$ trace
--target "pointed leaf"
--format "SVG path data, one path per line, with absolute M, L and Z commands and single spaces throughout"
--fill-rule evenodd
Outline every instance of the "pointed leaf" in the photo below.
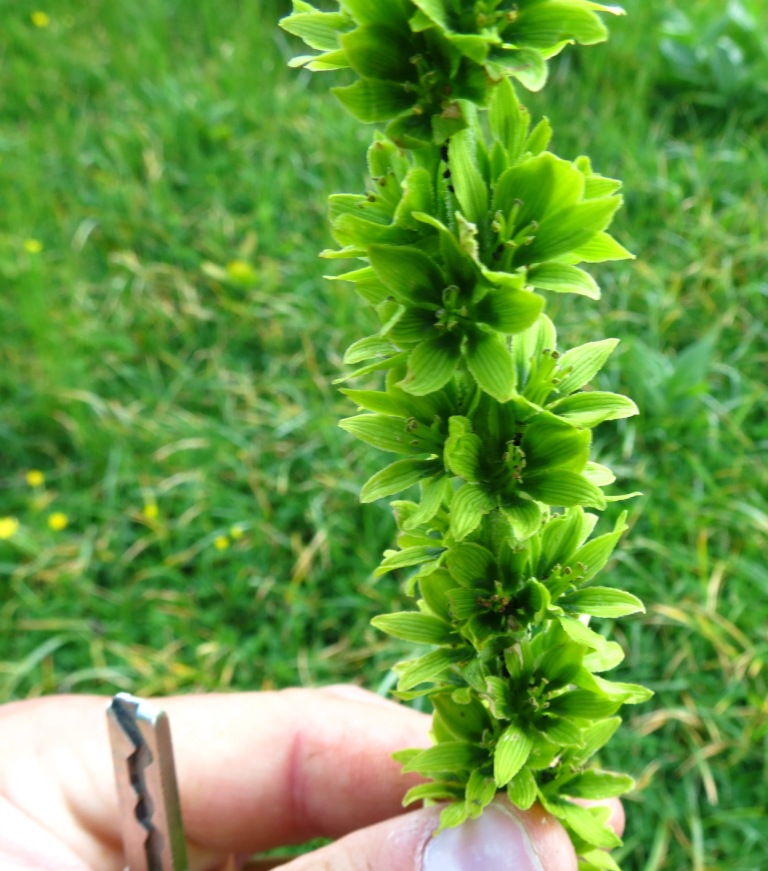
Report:
M 354 117 L 365 123 L 383 122 L 408 110 L 414 104 L 414 97 L 402 83 L 369 79 L 360 79 L 350 86 L 333 88 L 332 92 Z
M 571 639 L 591 649 L 591 653 L 587 654 L 582 661 L 584 666 L 593 672 L 610 670 L 623 661 L 624 653 L 620 645 L 614 641 L 609 641 L 578 620 L 568 617 L 559 617 L 559 623 Z
M 546 117 L 541 119 L 531 132 L 526 141 L 524 148 L 525 151 L 535 156 L 541 154 L 547 147 L 552 137 L 553 133 L 552 126 Z
M 594 299 L 600 299 L 600 290 L 594 279 L 586 272 L 575 266 L 557 263 L 546 263 L 532 267 L 528 272 L 528 281 L 535 287 L 561 293 L 574 293 Z
M 399 678 L 398 685 L 398 691 L 405 691 L 410 690 L 418 685 L 427 682 L 435 681 L 447 672 L 453 664 L 471 656 L 466 649 L 439 648 L 415 660 L 397 664 L 393 669 Z
M 460 416 L 452 416 L 449 420 L 449 435 L 445 442 L 443 450 L 443 457 L 446 467 L 454 474 L 461 477 L 470 482 L 477 482 L 480 471 L 480 458 L 483 445 L 479 437 L 471 431 L 471 425 L 468 419 Z
M 424 784 L 420 784 L 410 789 L 406 794 L 402 803 L 404 807 L 417 801 L 439 801 L 463 799 L 463 789 L 455 783 L 438 781 Z
M 517 161 L 523 152 L 523 146 L 526 140 L 530 123 L 530 116 L 526 108 L 521 105 L 513 86 L 509 80 L 505 78 L 493 90 L 489 107 L 489 116 L 492 133 L 506 150 L 509 163 L 513 164 Z
M 380 282 L 372 268 L 368 266 L 361 269 L 352 271 L 338 276 L 330 275 L 323 276 L 328 280 L 339 281 L 346 280 L 354 283 L 356 292 L 366 301 L 375 306 L 380 304 L 390 296 L 388 289 Z
M 373 412 L 397 416 L 408 416 L 408 410 L 399 399 L 384 391 L 363 390 L 343 388 L 339 391 L 359 407 Z
M 567 423 L 540 415 L 526 429 L 521 444 L 527 463 L 527 467 L 532 472 L 564 468 L 580 471 L 584 468 L 589 457 L 590 435 L 589 431 L 577 429 Z
M 402 184 L 402 196 L 393 216 L 393 224 L 413 230 L 419 229 L 419 222 L 413 214 L 431 210 L 434 202 L 434 190 L 431 177 L 426 168 L 419 166 L 411 167 Z
M 509 521 L 515 539 L 519 542 L 526 541 L 539 530 L 542 520 L 542 511 L 538 503 L 533 501 L 521 499 L 516 503 L 504 505 L 502 511 Z
M 450 514 L 451 532 L 456 540 L 461 541 L 477 528 L 485 515 L 495 508 L 496 500 L 478 484 L 464 484 L 454 494 L 450 508 Z
M 558 744 L 564 747 L 580 747 L 583 742 L 582 736 L 583 732 L 583 728 L 577 726 L 571 721 L 565 718 L 552 716 L 547 718 L 544 730 L 548 738 Z
M 463 588 L 456 588 L 448 592 L 448 596 L 452 618 L 461 623 L 464 623 L 476 616 L 480 610 L 478 603 L 478 596 L 476 590 Z
M 582 541 L 582 525 L 584 512 L 579 506 L 568 510 L 560 515 L 552 515 L 544 527 L 542 534 L 542 544 L 536 576 L 543 579 L 547 578 L 555 565 L 564 565 Z
M 364 442 L 382 450 L 404 454 L 418 455 L 426 453 L 439 453 L 442 446 L 433 432 L 422 424 L 418 424 L 413 428 L 409 426 L 409 421 L 402 417 L 382 414 L 364 414 L 341 420 L 338 425 L 346 431 L 351 433 Z
M 373 358 L 389 356 L 397 350 L 390 342 L 378 336 L 371 336 L 359 340 L 353 343 L 347 350 L 344 355 L 344 364 L 353 365 Z
M 597 849 L 582 853 L 582 861 L 579 867 L 579 871 L 621 871 L 620 867 L 610 854 L 604 850 Z
M 579 689 L 567 692 L 550 700 L 550 709 L 553 713 L 563 715 L 567 717 L 576 717 L 593 720 L 612 716 L 621 707 L 622 701 L 610 698 L 603 695 Z
M 473 132 L 469 130 L 464 130 L 450 138 L 449 161 L 452 182 L 458 200 L 465 218 L 476 224 L 486 220 L 488 209 L 488 193 L 486 185 L 474 161 Z
M 280 20 L 279 26 L 288 32 L 301 38 L 309 47 L 322 51 L 330 51 L 339 48 L 339 34 L 347 30 L 350 24 L 349 20 L 343 13 L 326 12 L 315 11 L 295 13 Z
M 556 814 L 562 821 L 572 828 L 577 835 L 589 844 L 602 849 L 611 849 L 621 845 L 621 840 L 607 824 L 611 811 L 606 807 L 585 807 L 574 804 L 567 804 L 560 807 Z
M 418 577 L 418 583 L 419 591 L 425 603 L 432 613 L 445 620 L 450 620 L 451 614 L 448 592 L 455 588 L 455 580 L 443 569 L 438 569 L 428 575 Z
M 610 197 L 583 201 L 547 214 L 540 223 L 531 244 L 521 246 L 516 250 L 514 260 L 515 265 L 538 263 L 556 258 L 573 250 L 586 243 L 598 233 L 606 229 L 622 202 L 621 197 Z
M 571 252 L 578 262 L 582 261 L 592 263 L 630 259 L 636 259 L 634 255 L 625 248 L 607 233 L 602 232 Z
M 574 570 L 578 570 L 578 576 L 581 583 L 585 583 L 593 578 L 607 563 L 621 536 L 626 529 L 625 514 L 619 518 L 613 531 L 597 537 L 582 545 L 571 557 L 569 564 Z
M 418 482 L 423 478 L 433 474 L 436 468 L 435 462 L 426 461 L 400 460 L 390 465 L 373 475 L 362 488 L 360 495 L 360 502 L 367 503 L 399 493 Z
M 421 752 L 408 762 L 403 768 L 403 773 L 414 772 L 427 775 L 437 774 L 443 772 L 459 772 L 472 770 L 482 759 L 481 749 L 475 744 L 459 741 L 440 743 Z
M 515 387 L 515 370 L 511 354 L 504 339 L 496 333 L 488 333 L 478 329 L 468 334 L 465 355 L 468 368 L 482 390 L 501 402 L 505 402 L 511 395 Z
M 522 48 L 513 52 L 498 63 L 488 63 L 486 67 L 492 76 L 500 78 L 505 75 L 509 75 L 515 78 L 529 90 L 535 92 L 541 90 L 546 83 L 548 75 L 548 69 L 545 61 L 540 52 L 532 49 Z
M 413 4 L 429 19 L 432 24 L 437 24 L 444 33 L 450 31 L 444 0 L 413 0 Z
M 582 773 L 566 784 L 561 791 L 565 794 L 574 798 L 593 799 L 601 799 L 617 797 L 631 791 L 635 786 L 635 781 L 630 776 L 609 771 L 591 770 Z
M 560 604 L 567 608 L 573 608 L 582 613 L 597 617 L 616 618 L 636 613 L 645 613 L 644 605 L 636 596 L 621 590 L 604 587 L 592 587 L 580 590 L 560 600 Z
M 534 803 L 537 795 L 537 786 L 534 774 L 530 769 L 524 768 L 518 772 L 518 773 L 507 786 L 507 795 L 511 803 L 522 810 L 529 810 Z
M 485 323 L 501 333 L 510 334 L 515 334 L 527 329 L 536 322 L 544 307 L 544 299 L 536 294 L 526 291 L 502 288 L 489 292 L 475 307 L 475 316 L 478 322 Z
M 410 47 L 407 42 L 403 41 L 399 32 L 379 23 L 360 26 L 341 37 L 341 44 L 346 54 L 350 66 L 362 77 L 379 80 L 388 80 L 393 82 L 406 81 L 415 78 L 416 72 L 410 60 Z
M 441 271 L 432 259 L 417 248 L 374 244 L 370 246 L 368 254 L 370 262 L 376 274 L 397 300 L 404 304 L 426 307 L 436 307 L 441 301 L 442 290 L 449 284 Z
M 576 207 L 583 195 L 585 181 L 582 173 L 571 163 L 547 152 L 523 161 L 506 171 L 499 179 L 494 194 L 493 211 L 501 210 L 504 215 L 514 215 L 514 225 L 517 231 L 535 221 L 541 225 L 556 203 L 558 213 L 566 206 Z
M 572 393 L 591 381 L 602 368 L 620 341 L 612 338 L 582 345 L 565 352 L 558 361 L 558 372 L 559 382 L 557 386 L 558 391 L 563 395 Z
M 431 644 L 450 644 L 455 640 L 449 624 L 438 618 L 430 615 L 413 612 L 399 612 L 375 617 L 371 620 L 371 624 L 376 628 L 398 638 L 416 643 Z
M 649 689 L 641 685 L 607 680 L 588 671 L 585 667 L 574 680 L 575 684 L 584 689 L 621 702 L 621 704 L 641 704 L 653 697 L 654 693 Z
M 524 6 L 509 31 L 507 38 L 514 43 L 546 51 L 562 42 L 577 42 L 581 44 L 588 45 L 606 41 L 608 34 L 607 29 L 598 16 L 583 5 L 578 5 L 570 0 L 551 0 L 547 2 Z
M 422 564 L 436 559 L 440 554 L 440 548 L 431 546 L 412 546 L 388 553 L 374 573 L 374 577 L 379 577 L 393 570 Z
M 412 529 L 430 521 L 438 512 L 446 495 L 447 478 L 443 475 L 438 475 L 434 477 L 425 479 L 420 482 L 421 488 L 421 498 L 418 508 L 402 525 L 405 530 Z
M 372 24 L 386 26 L 406 26 L 411 11 L 410 4 L 402 0 L 390 0 L 385 5 L 379 0 L 341 0 L 340 6 L 354 18 L 359 24 Z
M 593 427 L 604 421 L 620 419 L 632 416 L 639 413 L 637 406 L 630 398 L 619 394 L 597 391 L 589 391 L 581 393 L 576 393 L 550 404 L 548 408 L 559 416 L 579 426 Z
M 438 827 L 433 834 L 436 835 L 444 829 L 451 828 L 461 825 L 469 816 L 469 809 L 465 801 L 459 801 L 448 805 L 442 811 L 440 815 Z
M 413 395 L 420 396 L 431 393 L 445 386 L 455 372 L 459 359 L 459 349 L 453 336 L 441 336 L 423 341 L 411 353 L 408 359 L 408 375 L 400 383 L 402 389 Z
M 494 779 L 497 787 L 503 788 L 511 781 L 524 765 L 530 755 L 532 747 L 532 740 L 519 726 L 513 723 L 508 726 L 498 740 L 494 753 Z
M 488 713 L 480 701 L 475 698 L 467 704 L 460 704 L 444 694 L 437 694 L 431 699 L 435 709 L 447 727 L 459 739 L 478 743 L 483 739 L 483 734 L 491 725 Z
M 484 775 L 480 769 L 476 769 L 471 775 L 467 783 L 465 796 L 470 818 L 476 818 L 480 816 L 484 808 L 492 802 L 496 796 L 497 790 L 494 779 Z
M 461 585 L 471 588 L 482 586 L 490 572 L 497 570 L 492 552 L 478 544 L 470 542 L 462 542 L 451 547 L 446 556 L 446 564 L 453 578 Z
M 618 180 L 609 178 L 594 173 L 586 175 L 585 197 L 590 198 L 609 196 L 619 191 L 622 187 L 622 182 Z
M 578 750 L 570 751 L 569 758 L 573 759 L 573 764 L 577 766 L 582 765 L 607 744 L 622 723 L 621 718 L 617 717 L 599 721 L 588 726 L 582 731 L 584 746 Z
M 530 474 L 525 476 L 524 483 L 525 490 L 538 500 L 552 506 L 570 507 L 579 505 L 604 509 L 606 504 L 602 491 L 580 474 L 571 470 L 558 468 L 551 471 L 544 471 Z

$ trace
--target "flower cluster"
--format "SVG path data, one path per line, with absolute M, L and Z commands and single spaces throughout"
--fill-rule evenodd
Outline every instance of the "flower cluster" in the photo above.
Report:
M 627 496 L 609 491 L 613 472 L 592 459 L 592 430 L 604 422 L 637 414 L 632 399 L 589 387 L 618 343 L 608 338 L 560 351 L 555 326 L 544 313 L 548 293 L 576 293 L 596 300 L 601 292 L 584 264 L 632 257 L 607 231 L 620 202 L 620 182 L 595 173 L 587 157 L 566 161 L 548 150 L 551 131 L 546 119 L 534 127 L 510 79 L 534 89 L 544 84 L 547 60 L 570 42 L 589 44 L 607 36 L 598 13 L 620 10 L 584 0 L 339 0 L 339 11 L 325 13 L 294 0 L 294 13 L 281 23 L 321 54 L 296 60 L 314 70 L 351 67 L 359 79 L 335 94 L 358 119 L 386 124 L 368 150 L 369 188 L 363 193 L 331 196 L 329 221 L 337 247 L 324 256 L 355 261 L 354 269 L 334 278 L 349 282 L 379 320 L 376 332 L 353 343 L 344 358 L 353 369 L 342 381 L 373 378 L 381 389 L 348 386 L 343 391 L 360 409 L 340 425 L 367 444 L 398 456 L 362 486 L 363 501 L 405 494 L 393 503 L 399 531 L 396 547 L 386 552 L 377 574 L 406 568 L 416 610 L 376 617 L 373 625 L 399 639 L 430 648 L 396 667 L 401 698 L 428 697 L 434 709 L 433 748 L 398 753 L 406 768 L 431 780 L 411 790 L 405 800 L 448 801 L 440 817 L 443 828 L 478 815 L 501 789 L 520 809 L 538 803 L 561 820 L 574 842 L 583 871 L 618 868 L 605 850 L 618 844 L 602 809 L 582 806 L 577 799 L 614 797 L 632 788 L 631 778 L 594 767 L 590 760 L 616 730 L 620 706 L 648 699 L 648 690 L 601 676 L 622 661 L 622 649 L 586 624 L 590 618 L 618 618 L 643 610 L 634 595 L 595 583 L 626 527 L 623 515 L 611 531 L 594 535 L 598 511 Z
M 479 0 L 391 0 L 379 3 L 374 0 L 340 0 L 338 12 L 321 12 L 303 0 L 293 0 L 294 13 L 281 23 L 286 30 L 300 37 L 319 54 L 296 57 L 292 64 L 319 71 L 351 68 L 358 77 L 354 84 L 334 90 L 337 96 L 353 115 L 363 122 L 388 122 L 386 133 L 391 140 L 411 148 L 434 142 L 440 144 L 467 125 L 467 102 L 484 106 L 497 83 L 511 76 L 533 91 L 542 88 L 547 79 L 547 60 L 571 43 L 592 44 L 603 41 L 608 33 L 597 12 L 621 13 L 621 9 L 585 0 Z

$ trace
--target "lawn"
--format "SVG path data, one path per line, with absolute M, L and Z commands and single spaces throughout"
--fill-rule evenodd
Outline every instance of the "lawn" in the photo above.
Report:
M 367 137 L 334 103 L 324 78 L 285 68 L 296 47 L 274 24 L 287 6 L 274 0 L 145 0 L 140 4 L 61 0 L 49 7 L 20 0 L 0 2 L 0 700 L 61 691 L 158 693 L 267 687 L 354 680 L 384 690 L 390 665 L 407 652 L 368 627 L 372 615 L 399 607 L 403 576 L 370 576 L 394 529 L 384 504 L 359 506 L 356 493 L 381 460 L 334 426 L 351 408 L 331 383 L 342 369 L 341 352 L 373 322 L 342 283 L 324 281 L 325 197 L 336 190 L 361 190 Z M 768 124 L 759 110 L 768 78 L 768 41 L 760 28 L 739 27 L 739 4 L 719 31 L 723 4 L 702 0 L 684 6 L 693 34 L 670 1 L 632 0 L 608 45 L 568 52 L 555 64 L 550 87 L 527 103 L 553 121 L 556 151 L 565 157 L 589 152 L 598 171 L 624 179 L 626 199 L 615 233 L 639 258 L 600 269 L 603 301 L 558 302 L 557 316 L 568 345 L 614 335 L 623 343 L 602 384 L 631 394 L 641 407 L 642 418 L 603 427 L 599 451 L 643 497 L 631 503 L 631 530 L 612 569 L 614 582 L 646 600 L 647 615 L 618 622 L 614 635 L 628 650 L 621 677 L 649 684 L 657 697 L 631 715 L 606 756 L 639 779 L 640 790 L 627 801 L 630 822 L 622 863 L 625 870 L 762 871 L 768 830 L 768 627 L 768 415 L 764 396 L 768 354 Z

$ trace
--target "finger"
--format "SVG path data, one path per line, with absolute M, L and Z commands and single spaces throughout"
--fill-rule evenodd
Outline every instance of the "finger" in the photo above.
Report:
M 440 808 L 429 808 L 387 821 L 354 833 L 326 847 L 283 866 L 282 871 L 418 871 L 576 871 L 578 863 L 570 839 L 556 820 L 542 811 L 516 812 L 501 800 L 485 809 L 481 817 L 434 835 Z
M 305 841 L 316 836 L 336 837 L 402 812 L 402 797 L 409 784 L 390 755 L 398 748 L 428 745 L 429 718 L 368 693 L 340 687 L 323 691 L 291 690 L 278 693 L 217 697 L 218 710 L 181 698 L 168 705 L 178 746 L 177 756 L 181 790 L 188 835 L 205 844 L 243 852 Z M 200 733 L 218 750 L 200 757 Z
M 399 813 L 401 798 L 409 783 L 390 756 L 395 749 L 428 744 L 429 718 L 354 688 L 331 688 L 323 690 L 290 690 L 281 692 L 180 697 L 162 700 L 170 718 L 187 837 L 200 852 L 254 852 L 319 836 L 336 837 Z M 90 697 L 38 699 L 0 708 L 0 776 L 13 801 L 34 817 L 65 833 L 72 848 L 95 866 L 114 867 L 120 844 L 114 783 L 104 721 L 105 699 Z M 105 856 L 105 845 L 110 845 L 115 855 Z M 13 746 L 13 754 L 1 750 Z
M 4 871 L 41 871 L 41 869 L 56 869 L 56 871 L 88 871 L 87 865 L 40 825 L 11 804 L 7 799 L 0 797 L 0 868 Z
M 608 820 L 608 824 L 616 833 L 620 837 L 622 837 L 625 829 L 626 819 L 624 807 L 619 799 L 612 799 L 604 802 L 611 810 L 611 814 Z

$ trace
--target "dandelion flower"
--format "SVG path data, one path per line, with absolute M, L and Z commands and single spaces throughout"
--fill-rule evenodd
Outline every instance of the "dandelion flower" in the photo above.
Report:
M 50 514 L 47 521 L 50 529 L 54 531 L 61 531 L 67 527 L 69 520 L 68 516 L 61 512 L 55 512 Z
M 33 469 L 28 471 L 27 472 L 25 478 L 28 486 L 35 488 L 43 486 L 45 479 L 44 474 L 39 470 Z
M 37 239 L 31 238 L 25 240 L 23 244 L 24 249 L 27 253 L 32 254 L 39 254 L 43 249 L 43 244 Z
M 31 20 L 33 25 L 38 28 L 44 28 L 48 27 L 50 23 L 50 19 L 49 15 L 42 11 L 36 11 L 31 14 Z
M 226 550 L 230 545 L 230 539 L 226 536 L 219 536 L 214 540 L 213 544 L 216 549 L 220 551 Z
M 157 519 L 159 515 L 159 509 L 156 503 L 152 502 L 144 505 L 142 509 L 142 514 L 146 519 L 151 520 Z
M 17 532 L 19 528 L 19 521 L 14 517 L 0 517 L 0 540 L 4 540 L 12 538 Z

